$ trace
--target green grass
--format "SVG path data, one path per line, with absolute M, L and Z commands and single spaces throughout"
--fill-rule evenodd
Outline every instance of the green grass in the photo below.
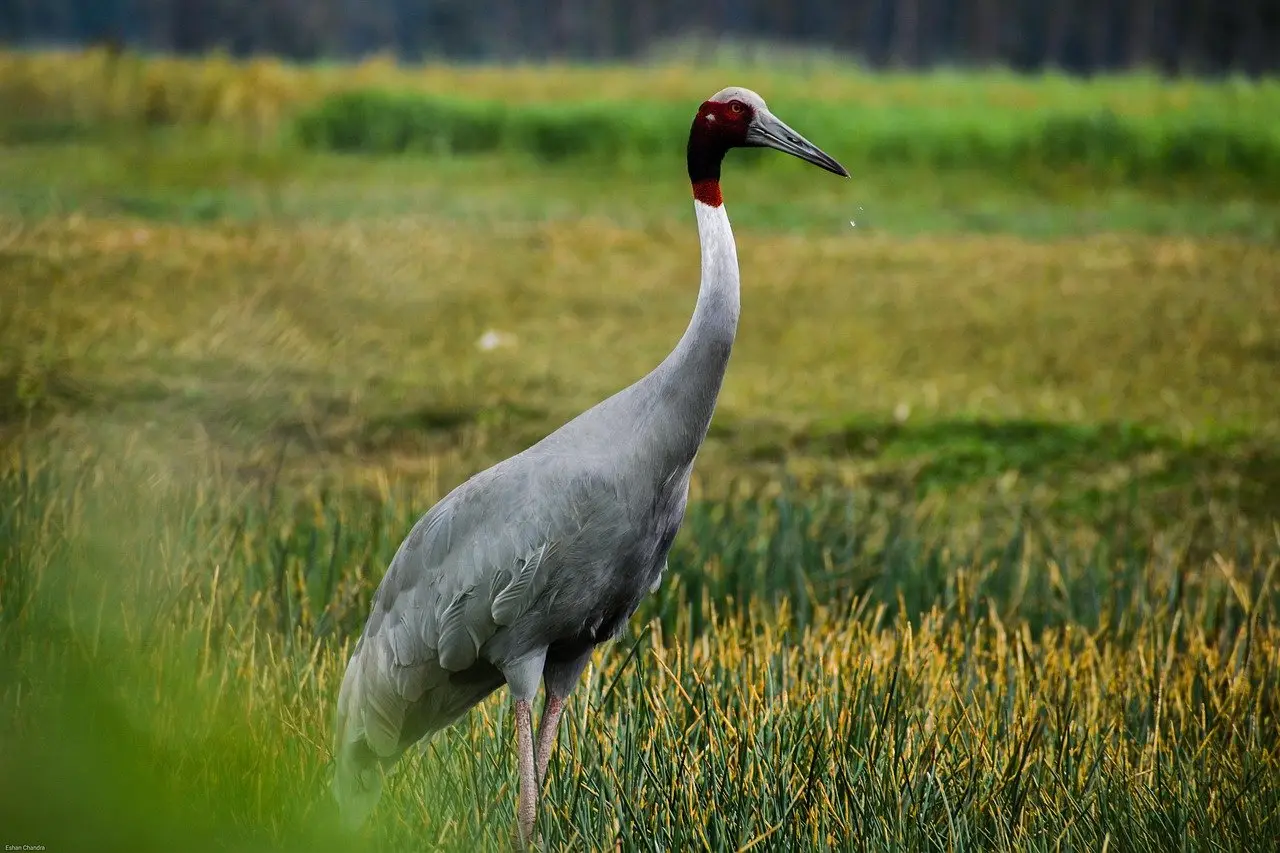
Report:
M 495 155 L 436 158 L 406 157 L 383 158 L 317 153 L 277 144 L 252 146 L 211 133 L 177 129 L 154 131 L 118 128 L 95 139 L 9 147 L 0 163 L 0 213 L 31 220 L 77 212 L 170 222 L 345 222 L 387 218 L 468 221 L 483 225 L 597 217 L 627 226 L 663 227 L 682 214 L 681 197 L 687 196 L 683 163 L 677 158 L 609 167 L 590 164 L 541 164 Z M 936 170 L 903 165 L 856 170 L 851 181 L 825 180 L 805 166 L 776 154 L 767 168 L 749 166 L 738 153 L 731 154 L 726 192 L 736 227 L 841 234 L 860 239 L 867 235 L 1011 233 L 1038 239 L 1111 232 L 1242 237 L 1273 241 L 1280 233 L 1280 205 L 1262 186 L 1227 175 L 1116 185 L 1071 171 L 993 174 L 976 170 Z
M 547 849 L 1251 849 L 1280 831 L 1280 559 L 1278 208 L 1266 183 L 1207 166 L 1115 173 L 1078 161 L 955 169 L 936 159 L 940 136 L 918 142 L 927 155 L 861 169 L 847 182 L 778 158 L 727 162 L 724 187 L 742 258 L 744 305 L 739 337 L 668 576 L 620 641 L 600 653 L 571 703 L 539 824 Z M 728 69 L 340 69 L 146 59 L 102 89 L 97 58 L 0 55 L 0 101 L 21 89 L 39 120 L 0 128 L 0 616 L 0 822 L 6 842 L 69 850 L 488 850 L 505 844 L 515 819 L 511 716 L 496 696 L 396 773 L 372 825 L 354 839 L 338 832 L 327 788 L 333 704 L 342 669 L 381 573 L 412 521 L 461 478 L 519 449 L 657 364 L 685 327 L 697 284 L 697 249 L 682 165 L 664 137 L 652 154 L 581 152 L 552 163 L 521 135 L 484 154 L 381 156 L 303 150 L 285 137 L 293 115 L 357 85 L 481 103 L 505 97 L 510 121 L 611 111 L 562 103 L 590 92 L 656 116 L 714 90 Z M 1077 83 L 986 75 L 877 78 L 825 67 L 823 74 L 768 73 L 755 85 L 805 134 L 839 156 L 847 115 L 918 120 L 955 104 L 957 128 L 985 109 L 1031 133 L 1044 115 L 1116 115 L 1125 128 L 1236 125 L 1275 99 L 1275 84 L 1159 84 L 1144 77 Z M 856 105 L 844 118 L 807 113 L 818 97 Z M 506 336 L 496 350 L 476 346 L 490 329 Z
M 904 166 L 938 171 L 956 169 L 1025 174 L 1072 170 L 1089 179 L 1111 183 L 1204 176 L 1264 181 L 1280 177 L 1280 125 L 1268 118 L 1236 112 L 1225 103 L 1213 111 L 1163 113 L 1155 116 L 1125 116 L 1107 110 L 1083 113 L 1053 109 L 930 108 L 896 105 L 874 106 L 806 101 L 786 104 L 786 119 L 832 152 L 848 168 L 863 170 Z M 606 165 L 649 162 L 666 166 L 680 161 L 691 115 L 690 105 L 632 101 L 550 105 L 479 101 L 373 90 L 337 93 L 297 116 L 294 132 L 304 146 L 342 151 L 387 154 L 453 155 L 497 152 L 528 156 L 539 162 L 579 161 Z M 762 163 L 777 159 L 754 155 L 747 162 Z

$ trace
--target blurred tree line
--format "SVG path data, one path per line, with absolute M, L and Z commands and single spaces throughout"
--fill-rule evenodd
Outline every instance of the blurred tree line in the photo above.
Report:
M 642 59 L 665 46 L 680 45 L 694 58 L 711 56 L 720 43 L 804 45 L 858 58 L 871 67 L 925 68 L 940 65 L 1003 65 L 1021 70 L 1053 68 L 1079 73 L 1144 67 L 1170 74 L 1267 73 L 1280 66 L 1280 0 L 0 0 L 0 39 L 17 44 L 84 44 L 92 41 L 182 54 L 222 49 L 236 55 L 267 53 L 302 59 L 354 57 L 389 50 L 406 59 L 439 58 L 457 61 L 626 60 Z

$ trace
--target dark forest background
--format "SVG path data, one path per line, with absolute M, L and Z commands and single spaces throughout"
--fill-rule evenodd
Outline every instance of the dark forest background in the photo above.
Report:
M 1004 66 L 1019 70 L 1057 69 L 1083 74 L 1141 67 L 1172 74 L 1268 73 L 1280 66 L 1280 0 L 677 0 L 211 0 L 0 0 L 0 40 L 21 45 L 108 43 L 154 51 L 192 54 L 218 48 L 239 56 L 266 53 L 297 59 L 350 58 L 388 50 L 407 60 L 434 59 L 481 62 L 638 60 L 677 43 L 694 59 L 707 58 L 726 40 L 748 46 L 785 43 L 825 49 L 875 67 Z

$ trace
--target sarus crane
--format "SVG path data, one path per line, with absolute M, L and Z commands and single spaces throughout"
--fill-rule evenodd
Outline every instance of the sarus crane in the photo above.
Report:
M 722 160 L 731 148 L 768 146 L 847 178 L 847 170 L 774 116 L 755 92 L 732 86 L 701 104 L 693 120 L 687 147 L 687 163 L 701 248 L 701 283 L 691 321 L 673 351 L 647 375 L 573 419 L 536 444 L 464 481 L 420 518 L 400 546 L 374 596 L 369 617 L 348 664 L 338 698 L 334 792 L 347 825 L 362 824 L 378 799 L 383 775 L 409 747 L 446 727 L 505 683 L 513 703 L 518 770 L 517 829 L 521 845 L 531 841 L 538 797 L 564 705 L 597 645 L 618 634 L 645 595 L 656 590 L 666 568 L 668 551 L 685 514 L 692 465 L 707 433 L 735 337 L 739 314 L 739 271 L 735 242 L 719 189 Z M 545 686 L 545 707 L 536 737 L 532 728 L 532 704 L 540 681 Z

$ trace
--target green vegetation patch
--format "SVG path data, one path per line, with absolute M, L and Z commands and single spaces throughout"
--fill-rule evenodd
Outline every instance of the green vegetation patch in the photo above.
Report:
M 948 109 L 811 102 L 788 104 L 786 119 L 849 166 L 879 167 L 904 165 L 934 169 L 1017 170 L 1039 172 L 1068 169 L 1115 182 L 1210 175 L 1262 180 L 1280 177 L 1280 125 L 1273 119 L 1231 113 L 1166 112 L 1151 116 L 1123 115 L 1104 109 L 1088 112 L 1053 109 Z M 332 94 L 296 117 L 295 136 L 307 147 L 374 154 L 422 153 L 451 155 L 496 152 L 527 155 L 541 162 L 579 160 L 605 164 L 675 158 L 682 154 L 692 111 L 688 106 L 642 102 L 547 105 L 447 98 L 408 92 L 361 90 Z
M 1000 484 L 1006 493 L 1030 494 L 1041 488 L 1053 491 L 1043 506 L 1057 517 L 1101 523 L 1139 502 L 1154 515 L 1188 517 L 1195 502 L 1224 501 L 1244 517 L 1266 522 L 1280 506 L 1280 455 L 1271 441 L 1248 433 L 1212 435 L 1190 440 L 1148 425 L 1120 422 L 1081 424 L 1015 418 L 1000 420 L 958 418 L 902 422 L 862 418 L 840 426 L 819 423 L 795 432 L 759 420 L 741 425 L 723 417 L 711 425 L 710 440 L 722 444 L 737 463 L 784 463 L 793 458 L 818 458 L 848 463 L 862 473 L 867 489 L 904 489 L 915 496 L 949 495 L 978 484 Z

